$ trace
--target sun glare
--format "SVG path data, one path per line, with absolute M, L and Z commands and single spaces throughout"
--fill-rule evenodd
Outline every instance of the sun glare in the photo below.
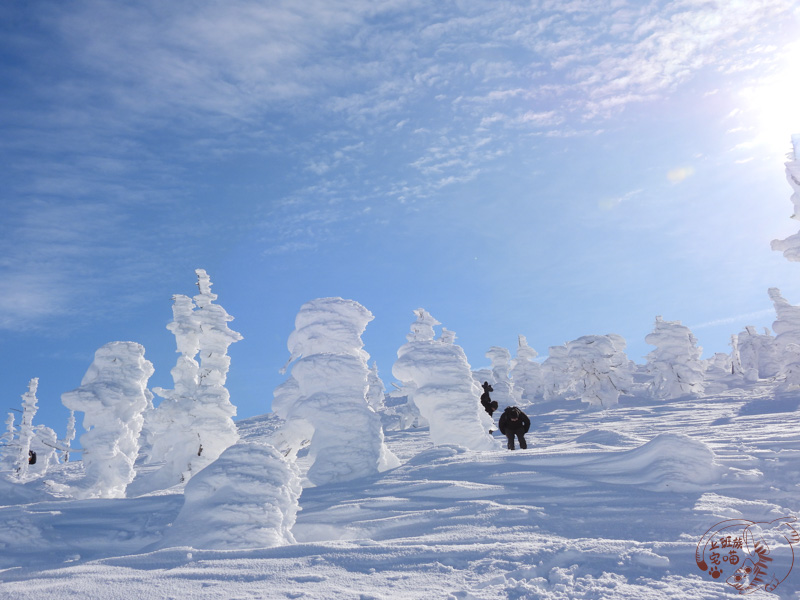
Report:
M 753 143 L 767 148 L 770 155 L 777 154 L 784 155 L 791 151 L 791 135 L 800 133 L 800 46 L 796 46 L 791 54 L 791 59 L 786 61 L 787 66 L 778 73 L 764 78 L 756 85 L 746 88 L 741 92 L 746 104 L 745 112 L 751 116 L 750 124 L 755 130 Z

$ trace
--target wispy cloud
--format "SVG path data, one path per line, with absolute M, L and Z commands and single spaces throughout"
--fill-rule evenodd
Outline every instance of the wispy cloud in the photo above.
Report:
M 691 331 L 725 325 L 738 324 L 743 328 L 750 324 L 751 320 L 760 320 L 775 315 L 774 309 L 766 309 L 762 310 L 714 320 L 690 326 Z

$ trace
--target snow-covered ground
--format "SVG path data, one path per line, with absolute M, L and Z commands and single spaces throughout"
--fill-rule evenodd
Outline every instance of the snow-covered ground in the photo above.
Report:
M 295 543 L 260 549 L 198 550 L 191 547 L 163 548 L 162 541 L 184 503 L 181 487 L 136 498 L 75 500 L 57 495 L 83 474 L 81 462 L 72 462 L 49 471 L 44 479 L 24 485 L 1 484 L 0 496 L 0 599 L 247 599 L 298 598 L 411 599 L 579 598 L 692 599 L 732 598 L 740 595 L 724 581 L 734 572 L 727 562 L 718 580 L 698 568 L 695 553 L 704 532 L 726 518 L 765 522 L 800 513 L 800 394 L 776 395 L 773 385 L 763 381 L 742 389 L 708 388 L 704 396 L 664 402 L 623 395 L 617 407 L 604 411 L 590 411 L 578 401 L 541 403 L 526 410 L 532 421 L 528 450 L 468 451 L 453 446 L 433 447 L 426 428 L 386 432 L 386 443 L 402 465 L 367 478 L 303 489 L 293 534 Z M 238 422 L 240 435 L 248 443 L 266 439 L 276 423 L 267 415 Z M 800 598 L 800 564 L 771 594 L 761 588 L 747 598 Z

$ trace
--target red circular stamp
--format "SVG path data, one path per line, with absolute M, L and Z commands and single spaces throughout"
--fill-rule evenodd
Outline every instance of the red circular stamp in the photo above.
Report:
M 696 562 L 699 568 L 715 579 L 722 578 L 742 595 L 762 589 L 771 592 L 787 578 L 794 564 L 794 545 L 800 543 L 800 535 L 792 524 L 797 520 L 792 515 L 767 522 L 755 522 L 743 519 L 732 519 L 719 522 L 706 532 L 698 543 L 696 551 Z

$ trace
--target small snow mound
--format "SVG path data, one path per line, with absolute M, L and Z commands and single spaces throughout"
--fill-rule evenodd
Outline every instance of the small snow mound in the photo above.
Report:
M 598 480 L 606 482 L 636 485 L 648 490 L 681 492 L 692 491 L 701 491 L 710 484 L 717 482 L 726 468 L 715 462 L 715 456 L 711 448 L 701 441 L 683 434 L 663 433 L 638 448 L 609 455 L 591 463 L 591 470 Z
M 634 440 L 628 436 L 611 430 L 603 429 L 593 429 L 575 438 L 573 442 L 582 443 L 590 443 L 611 446 L 626 446 Z
M 168 533 L 158 545 L 163 548 L 185 546 L 201 549 L 231 549 L 271 547 L 296 542 L 290 531 L 295 522 L 300 494 L 302 490 L 299 475 L 293 462 L 288 462 L 273 446 L 252 442 L 239 442 L 222 453 L 219 458 L 197 474 L 187 484 L 185 490 L 185 503 Z

